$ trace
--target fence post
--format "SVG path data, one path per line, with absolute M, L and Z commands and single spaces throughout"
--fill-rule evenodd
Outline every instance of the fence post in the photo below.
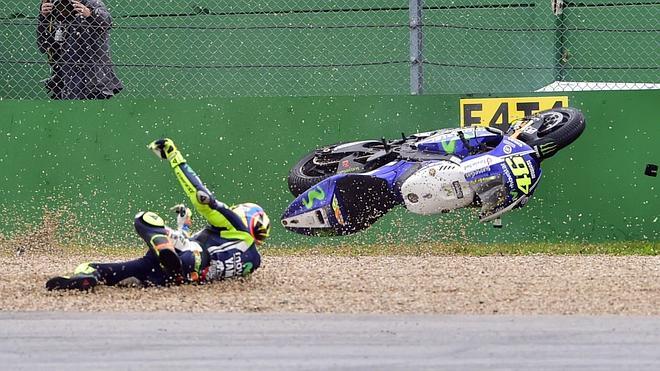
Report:
M 409 17 L 410 39 L 410 91 L 412 95 L 421 95 L 423 92 L 423 45 L 422 18 L 423 0 L 409 0 Z
M 566 48 L 566 35 L 567 29 L 564 14 L 564 9 L 565 5 L 563 0 L 551 0 L 553 14 L 555 18 L 555 75 L 554 77 L 555 81 L 565 81 L 565 67 L 568 62 L 568 51 Z

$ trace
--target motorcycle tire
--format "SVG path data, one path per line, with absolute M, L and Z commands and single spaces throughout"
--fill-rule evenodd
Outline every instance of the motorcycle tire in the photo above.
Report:
M 518 138 L 535 149 L 541 160 L 550 158 L 560 150 L 575 141 L 585 129 L 586 123 L 584 116 L 579 110 L 570 107 L 562 108 L 560 107 L 540 112 L 531 117 L 534 121 L 531 126 L 533 129 L 524 129 L 521 133 Z
M 288 176 L 287 181 L 290 192 L 296 197 L 298 196 L 317 183 L 333 175 L 334 174 L 320 175 L 315 176 L 306 173 L 304 170 L 307 164 L 314 160 L 317 151 L 312 151 L 299 160 L 291 169 Z
M 292 168 L 289 173 L 287 180 L 289 189 L 294 196 L 298 196 L 317 183 L 329 177 L 337 174 L 339 161 L 352 154 L 367 156 L 377 152 L 378 147 L 383 145 L 380 141 L 359 141 L 357 142 L 339 143 L 327 146 L 309 153 L 300 159 Z M 351 145 L 354 144 L 359 146 L 352 151 L 347 152 L 335 153 L 332 149 L 340 145 Z

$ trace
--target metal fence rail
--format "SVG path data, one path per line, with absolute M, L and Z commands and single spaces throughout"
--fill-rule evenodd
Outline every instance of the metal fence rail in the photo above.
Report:
M 91 13 L 82 15 L 68 7 L 73 16 L 55 16 L 56 11 L 41 19 L 44 29 L 38 33 L 40 5 L 0 0 L 0 99 L 41 99 L 49 97 L 43 81 L 56 72 L 63 98 L 95 97 L 106 88 L 110 66 L 124 85 L 120 97 L 280 96 L 523 92 L 539 90 L 657 87 L 660 82 L 660 1 L 585 0 L 581 2 L 494 0 L 423 0 L 265 1 L 188 2 L 178 1 L 152 3 L 141 0 L 107 0 L 105 4 L 113 22 L 108 30 L 98 9 L 102 0 L 82 0 Z M 107 30 L 111 61 L 102 60 L 98 51 Z M 38 34 L 52 42 L 39 51 Z M 64 29 L 63 41 L 54 42 L 58 27 Z M 66 0 L 59 0 L 60 15 L 67 12 Z

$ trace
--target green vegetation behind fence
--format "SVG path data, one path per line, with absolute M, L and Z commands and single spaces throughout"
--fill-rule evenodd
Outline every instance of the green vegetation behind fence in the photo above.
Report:
M 657 1 L 590 0 L 581 2 L 541 0 L 518 1 L 502 0 L 425 0 L 257 1 L 234 1 L 158 2 L 139 0 L 106 0 L 115 21 L 111 34 L 111 47 L 117 71 L 126 86 L 120 97 L 130 98 L 161 97 L 360 95 L 408 95 L 417 78 L 424 94 L 534 91 L 556 81 L 589 82 L 569 86 L 574 90 L 602 88 L 604 82 L 626 82 L 630 88 L 640 88 L 647 83 L 660 83 L 660 49 L 658 45 L 660 5 Z M 49 76 L 48 60 L 36 48 L 36 29 L 38 2 L 0 0 L 0 99 L 42 99 L 47 96 L 39 81 Z M 419 23 L 411 15 L 415 6 L 421 7 Z M 415 36 L 422 38 L 419 50 L 411 47 Z M 414 71 L 415 59 L 419 59 L 421 68 Z

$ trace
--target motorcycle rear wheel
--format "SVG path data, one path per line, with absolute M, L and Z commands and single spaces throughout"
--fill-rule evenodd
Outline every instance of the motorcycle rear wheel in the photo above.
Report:
M 296 197 L 317 183 L 329 177 L 337 174 L 340 161 L 351 155 L 355 155 L 354 159 L 363 164 L 366 158 L 383 148 L 381 142 L 377 141 L 366 141 L 363 142 L 340 143 L 328 146 L 312 151 L 300 159 L 291 169 L 288 176 L 287 181 L 290 192 Z M 358 147 L 346 152 L 335 152 L 335 148 L 340 145 L 351 145 L 355 143 Z
M 314 164 L 314 160 L 317 159 L 317 151 L 312 151 L 299 160 L 291 169 L 288 176 L 287 181 L 290 192 L 296 197 L 317 183 L 335 174 L 337 168 L 329 160 L 326 166 L 319 166 L 320 164 Z

